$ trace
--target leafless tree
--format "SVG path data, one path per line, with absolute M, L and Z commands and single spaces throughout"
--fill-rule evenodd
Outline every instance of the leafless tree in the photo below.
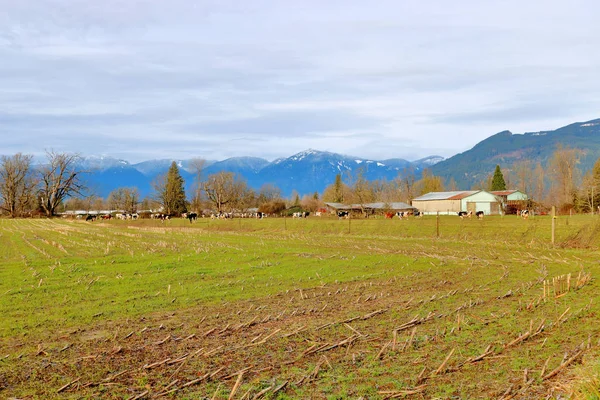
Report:
M 39 172 L 40 182 L 39 193 L 40 203 L 47 216 L 49 217 L 54 215 L 58 206 L 66 199 L 71 196 L 83 196 L 86 189 L 82 177 L 83 171 L 79 169 L 78 163 L 81 158 L 78 154 L 58 153 L 51 151 L 47 151 L 48 163 L 40 168 Z
M 206 165 L 206 160 L 201 158 L 195 158 L 190 161 L 190 166 L 193 171 L 194 175 L 193 189 L 193 193 L 191 201 L 191 206 L 192 210 L 200 210 L 202 202 L 202 188 L 203 176 Z
M 203 189 L 208 199 L 215 207 L 218 212 L 221 212 L 225 210 L 225 206 L 230 206 L 240 199 L 244 189 L 246 186 L 245 182 L 236 177 L 232 172 L 220 172 L 215 174 L 210 175 L 203 184 Z
M 581 150 L 559 146 L 549 161 L 549 171 L 552 178 L 552 197 L 555 204 L 561 206 L 572 205 L 573 203 L 575 192 L 580 176 L 580 171 L 577 165 L 579 161 Z
M 259 206 L 264 203 L 276 200 L 281 200 L 282 197 L 280 189 L 269 183 L 266 183 L 261 186 L 257 198 L 257 202 Z
M 373 202 L 375 199 L 375 193 L 371 184 L 365 177 L 363 169 L 358 169 L 355 177 L 351 186 L 352 193 L 351 198 L 352 201 L 360 206 L 363 215 L 366 215 L 364 205 Z
M 0 195 L 1 203 L 0 207 L 9 214 L 13 218 L 23 213 L 29 205 L 30 207 L 35 194 L 34 188 L 36 184 L 31 169 L 32 155 L 25 155 L 18 153 L 12 156 L 2 156 L 0 159 Z
M 108 200 L 109 208 L 114 209 L 122 210 L 128 213 L 133 213 L 137 212 L 137 209 L 140 202 L 140 197 L 138 189 L 134 187 L 130 188 L 118 188 L 114 190 L 109 194 Z

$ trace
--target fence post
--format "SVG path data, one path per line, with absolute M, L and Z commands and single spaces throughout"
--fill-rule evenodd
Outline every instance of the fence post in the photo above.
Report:
M 439 211 L 437 211 L 436 218 L 436 237 L 439 238 Z
M 551 236 L 551 242 L 553 246 L 555 242 L 555 224 L 556 214 L 556 210 L 555 206 L 552 206 L 551 217 L 552 217 Z
M 350 235 L 351 231 L 351 215 L 349 212 L 348 217 L 348 222 L 349 220 L 348 228 L 348 232 Z

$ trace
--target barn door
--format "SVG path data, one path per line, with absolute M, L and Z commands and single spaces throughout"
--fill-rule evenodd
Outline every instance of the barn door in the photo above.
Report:
M 497 215 L 495 214 L 500 214 L 500 203 L 496 202 L 493 202 L 489 205 L 491 205 L 491 214 Z
M 470 211 L 474 213 L 477 211 L 476 208 L 476 202 L 467 202 L 467 211 Z

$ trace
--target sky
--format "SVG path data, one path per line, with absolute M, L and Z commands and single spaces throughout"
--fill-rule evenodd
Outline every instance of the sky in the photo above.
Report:
M 570 123 L 600 118 L 600 54 L 598 50 L 600 1 L 547 1 L 415 0 L 301 0 L 203 1 L 181 0 L 0 0 L 0 154 L 28 153 L 41 156 L 47 150 L 93 155 L 107 155 L 135 162 L 153 159 L 186 159 L 195 157 L 216 160 L 240 156 L 254 156 L 274 160 L 309 148 L 380 160 L 397 157 L 414 160 L 431 155 L 450 157 L 505 129 L 517 133 L 555 129 Z

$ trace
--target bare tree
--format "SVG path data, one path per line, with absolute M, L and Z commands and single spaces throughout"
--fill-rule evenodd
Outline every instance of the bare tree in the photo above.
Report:
M 0 207 L 7 212 L 13 218 L 23 213 L 27 207 L 31 205 L 34 195 L 35 181 L 31 172 L 31 168 L 32 156 L 18 153 L 13 156 L 2 156 L 0 159 L 0 198 L 2 201 Z
M 574 199 L 576 186 L 580 177 L 580 171 L 577 165 L 579 162 L 581 151 L 577 149 L 567 148 L 559 146 L 553 155 L 549 162 L 549 169 L 552 180 L 552 197 L 556 205 L 563 206 L 572 205 Z
M 225 210 L 225 206 L 230 206 L 240 199 L 244 188 L 246 187 L 245 182 L 240 180 L 232 172 L 220 172 L 215 174 L 210 175 L 203 184 L 203 188 L 209 201 L 213 204 L 218 212 L 222 212 Z
M 438 176 L 433 175 L 429 169 L 424 169 L 423 172 L 422 177 L 419 181 L 415 182 L 414 187 L 415 188 L 414 192 L 418 195 L 427 194 L 425 193 L 444 191 L 444 187 L 442 178 Z
M 83 196 L 86 189 L 82 179 L 83 171 L 80 170 L 77 164 L 80 159 L 80 155 L 64 153 L 57 153 L 53 151 L 47 151 L 48 163 L 40 168 L 39 174 L 40 178 L 39 196 L 41 205 L 47 216 L 53 216 L 58 206 L 66 199 L 71 196 Z
M 140 204 L 140 197 L 138 189 L 135 187 L 130 188 L 118 188 L 112 191 L 109 195 L 108 200 L 109 208 L 114 209 L 122 210 L 128 213 L 133 213 L 137 212 L 138 205 Z
M 206 160 L 201 158 L 193 158 L 190 163 L 190 167 L 192 168 L 194 175 L 193 189 L 193 194 L 191 200 L 191 208 L 194 210 L 200 210 L 202 202 L 202 188 L 203 176 L 204 170 L 206 166 Z
M 261 186 L 257 198 L 257 202 L 259 206 L 264 203 L 269 202 L 276 200 L 281 200 L 282 197 L 280 189 L 269 183 L 266 183 Z
M 516 188 L 531 196 L 534 192 L 535 180 L 534 170 L 534 166 L 531 160 L 522 160 L 513 164 L 512 169 L 512 179 L 515 183 Z
M 375 200 L 375 193 L 371 184 L 365 177 L 363 169 L 359 169 L 356 174 L 353 184 L 351 185 L 352 193 L 351 199 L 360 206 L 363 215 L 366 215 L 365 209 L 364 205 L 372 202 Z

